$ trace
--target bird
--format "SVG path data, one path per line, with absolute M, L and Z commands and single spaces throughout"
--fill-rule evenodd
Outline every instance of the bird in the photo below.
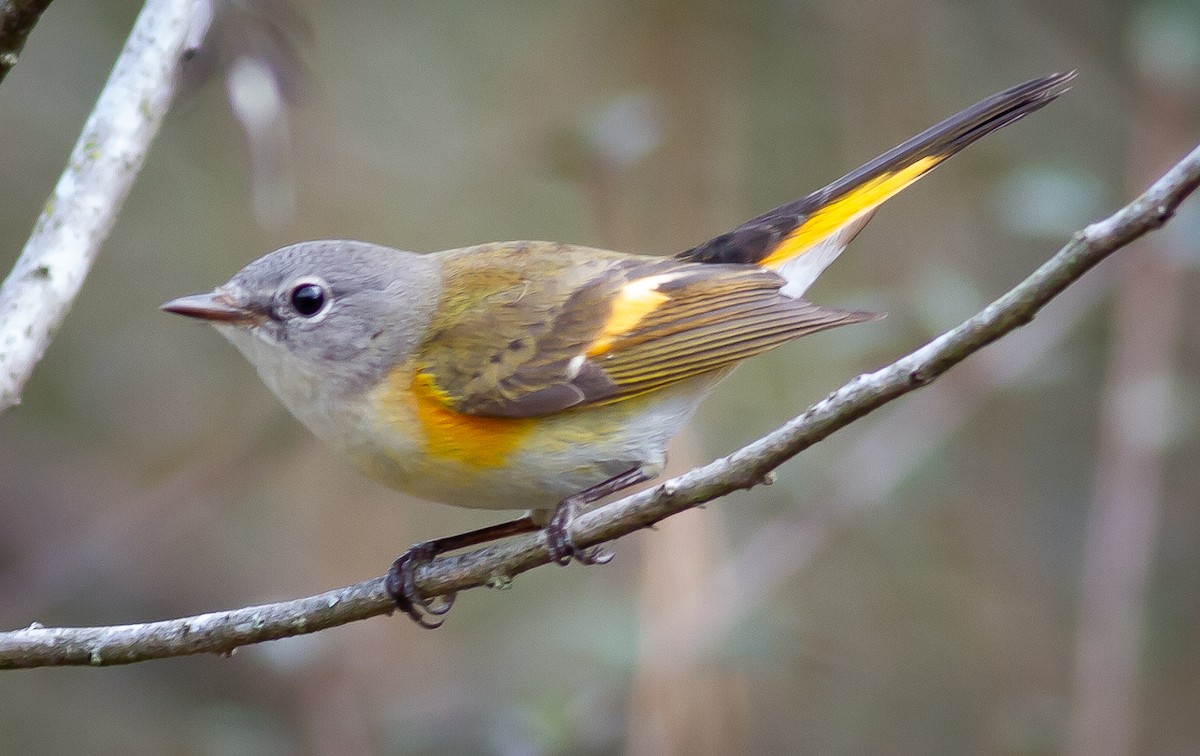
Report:
M 308 241 L 285 246 L 256 259 L 212 291 L 168 300 L 161 309 L 209 322 L 253 364 L 262 380 L 302 424 L 370 478 L 419 498 L 467 508 L 528 511 L 521 518 L 471 532 L 416 544 L 394 561 L 384 582 L 397 607 L 423 627 L 438 627 L 454 596 L 426 600 L 415 587 L 416 569 L 441 553 L 521 533 L 544 530 L 547 552 L 559 564 L 605 562 L 612 554 L 577 548 L 570 535 L 570 521 L 581 507 L 660 475 L 666 462 L 666 446 L 712 389 L 742 361 L 806 335 L 881 317 L 871 312 L 816 306 L 802 295 L 864 227 L 881 205 L 966 146 L 1046 105 L 1065 92 L 1074 71 L 1037 78 L 997 93 L 953 115 L 815 192 L 764 213 L 715 238 L 667 258 L 544 241 L 495 242 L 424 254 L 353 240 Z

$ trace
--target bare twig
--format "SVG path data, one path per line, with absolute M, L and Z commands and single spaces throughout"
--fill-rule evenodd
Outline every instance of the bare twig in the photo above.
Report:
M 880 370 L 857 377 L 783 427 L 734 454 L 652 488 L 608 504 L 577 517 L 573 525 L 574 541 L 582 548 L 610 541 L 727 493 L 755 485 L 781 463 L 870 411 L 931 381 L 974 352 L 1032 319 L 1041 307 L 1111 253 L 1168 221 L 1179 204 L 1200 185 L 1200 146 L 1154 183 L 1143 195 L 1112 216 L 1083 230 L 1037 271 L 973 317 L 923 347 Z M 60 665 L 109 665 L 206 652 L 227 653 L 242 645 L 307 633 L 391 611 L 392 604 L 379 577 L 364 582 L 303 599 L 159 622 L 92 628 L 48 628 L 37 625 L 0 634 L 0 669 Z M 442 557 L 418 571 L 417 584 L 423 596 L 439 596 L 480 586 L 505 584 L 515 575 L 549 562 L 543 536 L 535 534 L 458 556 Z
M 177 62 L 189 43 L 188 30 L 193 7 L 205 0 L 148 0 L 73 150 L 67 166 L 37 220 L 34 231 L 8 277 L 0 287 L 0 412 L 18 403 L 22 389 L 75 298 L 100 247 L 109 232 L 143 162 L 150 143 L 170 105 L 175 86 Z
M 28 36 L 44 11 L 52 0 L 0 0 L 0 82 L 4 79 L 9 71 L 15 66 Z

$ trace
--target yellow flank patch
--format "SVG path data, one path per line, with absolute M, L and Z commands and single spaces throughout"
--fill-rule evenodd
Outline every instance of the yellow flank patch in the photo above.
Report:
M 416 416 L 424 432 L 427 454 L 431 457 L 457 461 L 468 468 L 495 468 L 503 466 L 521 443 L 534 428 L 535 418 L 501 418 L 476 416 L 457 412 L 450 407 L 448 395 L 437 387 L 432 376 L 418 371 L 412 374 L 409 387 L 395 386 L 395 389 L 411 390 L 416 404 Z M 398 382 L 408 377 L 398 371 L 391 375 L 391 380 Z
M 858 186 L 845 195 L 818 209 L 787 236 L 772 253 L 759 264 L 768 267 L 775 267 L 801 254 L 814 245 L 830 236 L 849 222 L 878 206 L 914 182 L 942 161 L 945 156 L 935 156 L 922 158 L 896 171 L 885 174 Z
M 617 338 L 635 328 L 640 321 L 668 300 L 669 296 L 656 291 L 658 286 L 677 274 L 668 273 L 638 279 L 626 284 L 613 300 L 608 317 L 601 332 L 588 348 L 586 354 L 593 357 L 605 353 L 610 349 Z

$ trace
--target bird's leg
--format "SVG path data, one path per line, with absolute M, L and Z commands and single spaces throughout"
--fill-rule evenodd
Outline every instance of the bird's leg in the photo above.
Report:
M 580 507 L 584 507 L 615 493 L 653 478 L 657 475 L 640 466 L 620 474 L 562 500 L 544 527 L 533 516 L 527 515 L 518 519 L 452 536 L 416 543 L 394 561 L 385 578 L 385 588 L 399 609 L 422 627 L 431 629 L 441 627 L 442 621 L 430 619 L 446 614 L 453 604 L 455 594 L 429 599 L 420 596 L 416 586 L 416 572 L 419 567 L 430 562 L 440 554 L 542 529 L 546 532 L 548 550 L 552 561 L 564 566 L 574 559 L 583 564 L 604 564 L 612 558 L 611 553 L 596 549 L 578 549 L 568 531 L 571 521 Z
M 399 609 L 422 627 L 432 629 L 441 626 L 442 620 L 431 620 L 430 616 L 440 616 L 449 611 L 455 598 L 454 594 L 433 599 L 427 599 L 420 596 L 416 586 L 416 570 L 421 566 L 430 562 L 439 554 L 538 530 L 539 527 L 529 515 L 518 519 L 452 536 L 417 543 L 396 559 L 389 569 L 385 579 L 385 588 Z
M 610 495 L 656 477 L 641 466 L 624 472 L 562 500 L 557 506 L 552 517 L 544 528 L 551 559 L 559 565 L 566 565 L 573 559 L 585 565 L 608 563 L 612 557 L 612 553 L 597 547 L 593 549 L 581 549 L 576 546 L 569 531 L 569 527 L 579 508 L 596 502 Z

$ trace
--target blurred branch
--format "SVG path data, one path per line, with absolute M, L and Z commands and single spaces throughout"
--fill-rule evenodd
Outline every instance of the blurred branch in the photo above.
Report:
M 927 384 L 972 353 L 1031 320 L 1038 310 L 1107 256 L 1169 220 L 1180 203 L 1200 185 L 1200 150 L 1198 146 L 1132 203 L 1110 217 L 1076 233 L 1070 242 L 1033 274 L 964 323 L 881 370 L 859 376 L 781 428 L 729 456 L 657 486 L 599 507 L 578 517 L 572 525 L 574 541 L 583 548 L 607 542 L 731 492 L 761 483 L 774 468 L 852 421 L 905 394 Z M 392 611 L 392 603 L 380 577 L 303 599 L 159 622 L 92 628 L 47 628 L 39 625 L 0 634 L 0 669 L 61 665 L 110 665 L 198 653 L 230 653 L 239 646 L 311 632 Z M 506 585 L 515 575 L 549 562 L 542 534 L 535 534 L 457 556 L 440 557 L 418 571 L 417 588 L 428 598 L 476 587 Z
M 29 34 L 52 0 L 0 0 L 0 82 L 16 64 Z
M 1179 261 L 1171 253 L 1171 234 L 1157 236 L 1137 258 L 1124 258 L 1113 313 L 1113 340 L 1103 398 L 1099 443 L 1093 474 L 1093 491 L 1084 540 L 1073 693 L 1064 752 L 1070 756 L 1119 756 L 1138 752 L 1143 654 L 1151 570 L 1161 527 L 1165 460 L 1173 435 L 1172 369 L 1176 343 L 1181 337 L 1185 294 Z M 1194 131 L 1184 95 L 1152 76 L 1143 75 L 1136 96 L 1128 162 L 1133 181 L 1143 180 L 1160 155 L 1169 154 Z
M 221 81 L 232 114 L 240 125 L 246 140 L 251 210 L 257 223 L 272 231 L 284 230 L 296 221 L 296 185 L 291 147 L 292 117 L 289 106 L 300 100 L 311 85 L 309 68 L 302 59 L 305 48 L 313 45 L 312 30 L 306 15 L 297 9 L 293 0 L 207 0 L 211 5 L 189 57 L 181 86 L 184 98 L 211 79 Z
M 0 286 L 0 412 L 18 403 L 22 389 L 73 302 L 100 247 L 112 227 L 172 99 L 175 87 L 177 63 L 189 45 L 190 18 L 208 0 L 148 0 L 139 16 L 107 82 L 71 154 L 65 170 L 39 216 L 34 229 L 11 273 Z

